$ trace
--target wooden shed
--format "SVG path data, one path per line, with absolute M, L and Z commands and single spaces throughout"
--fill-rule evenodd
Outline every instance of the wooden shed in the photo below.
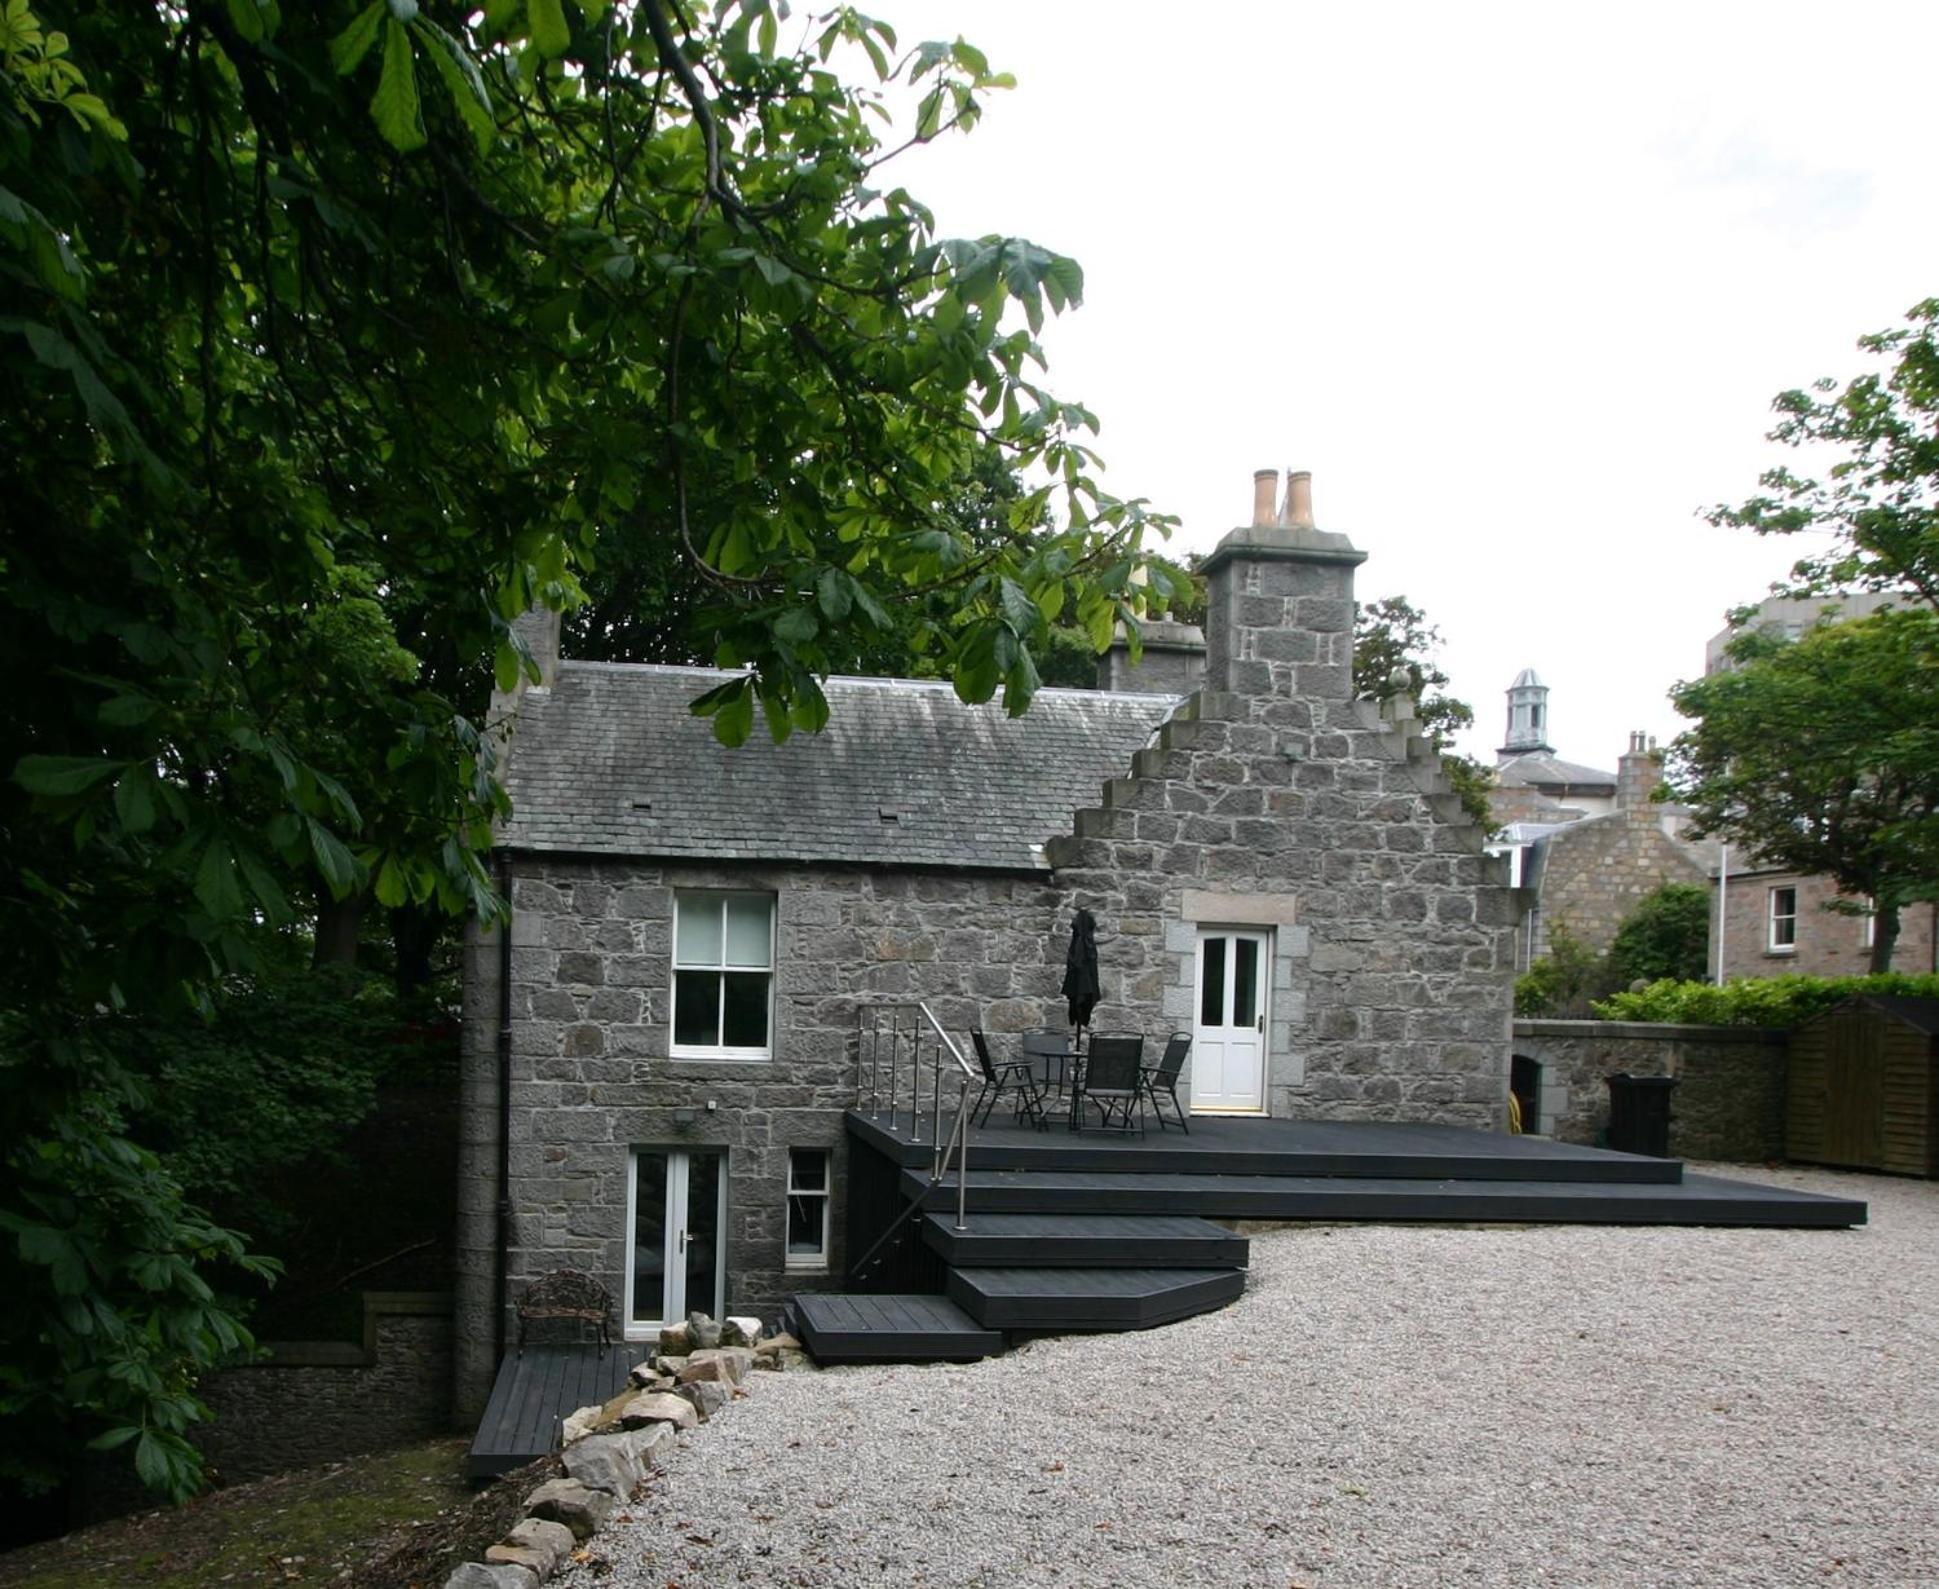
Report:
M 1794 1029 L 1789 1042 L 1786 1107 L 1786 1152 L 1792 1160 L 1931 1177 L 1939 1174 L 1939 999 L 1860 995 Z

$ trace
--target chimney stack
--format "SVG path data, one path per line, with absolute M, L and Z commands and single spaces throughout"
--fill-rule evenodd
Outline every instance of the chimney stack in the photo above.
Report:
M 1654 743 L 1646 733 L 1638 731 L 1630 733 L 1628 749 L 1619 760 L 1618 769 L 1616 803 L 1618 810 L 1641 809 L 1651 804 L 1651 798 L 1661 779 L 1661 764 Z
M 1254 471 L 1254 498 L 1252 522 L 1256 527 L 1275 523 L 1275 504 L 1274 500 L 1277 483 L 1277 471 L 1272 469 Z
M 1311 529 L 1315 527 L 1312 500 L 1310 471 L 1294 471 L 1289 469 L 1286 475 L 1287 489 L 1281 521 L 1286 527 Z

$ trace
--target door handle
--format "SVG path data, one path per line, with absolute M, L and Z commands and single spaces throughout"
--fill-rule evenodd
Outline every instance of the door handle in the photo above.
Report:
M 689 1238 L 689 1233 L 684 1230 L 678 1231 L 678 1238 L 677 1253 L 684 1255 Z
M 1264 1025 L 1263 1012 L 1256 1017 L 1256 1030 L 1263 1035 Z

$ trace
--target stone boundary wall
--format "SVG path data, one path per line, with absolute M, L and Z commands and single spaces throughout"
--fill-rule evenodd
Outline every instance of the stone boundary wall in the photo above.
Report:
M 1562 1141 L 1594 1145 L 1609 1124 L 1607 1077 L 1618 1073 L 1679 1078 L 1671 1103 L 1670 1149 L 1677 1157 L 1746 1162 L 1781 1160 L 1784 1150 L 1784 1094 L 1788 1032 L 1778 1029 L 1576 1020 L 1516 1020 L 1513 1025 L 1513 1053 L 1542 1065 L 1539 1116 L 1529 1127 Z
M 208 1461 L 227 1483 L 241 1482 L 447 1433 L 453 1428 L 451 1394 L 453 1359 L 452 1299 L 448 1293 L 365 1292 L 363 1343 L 335 1342 L 265 1343 L 270 1356 L 265 1361 L 219 1371 L 200 1382 L 199 1393 L 215 1414 L 215 1422 L 198 1430 L 196 1440 Z

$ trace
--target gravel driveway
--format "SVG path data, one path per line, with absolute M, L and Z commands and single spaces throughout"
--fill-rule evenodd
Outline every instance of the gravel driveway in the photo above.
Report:
M 1280 1227 L 1254 1236 L 1248 1293 L 1224 1312 L 1139 1334 L 1045 1339 L 981 1365 L 841 1369 L 755 1378 L 751 1396 L 693 1435 L 624 1523 L 597 1538 L 593 1561 L 561 1580 L 577 1588 L 888 1584 L 1404 1589 L 1415 1585 L 1891 1585 L 1939 1585 L 1939 1185 L 1859 1175 L 1712 1170 L 1870 1200 L 1872 1225 L 1848 1232 L 1588 1228 Z

